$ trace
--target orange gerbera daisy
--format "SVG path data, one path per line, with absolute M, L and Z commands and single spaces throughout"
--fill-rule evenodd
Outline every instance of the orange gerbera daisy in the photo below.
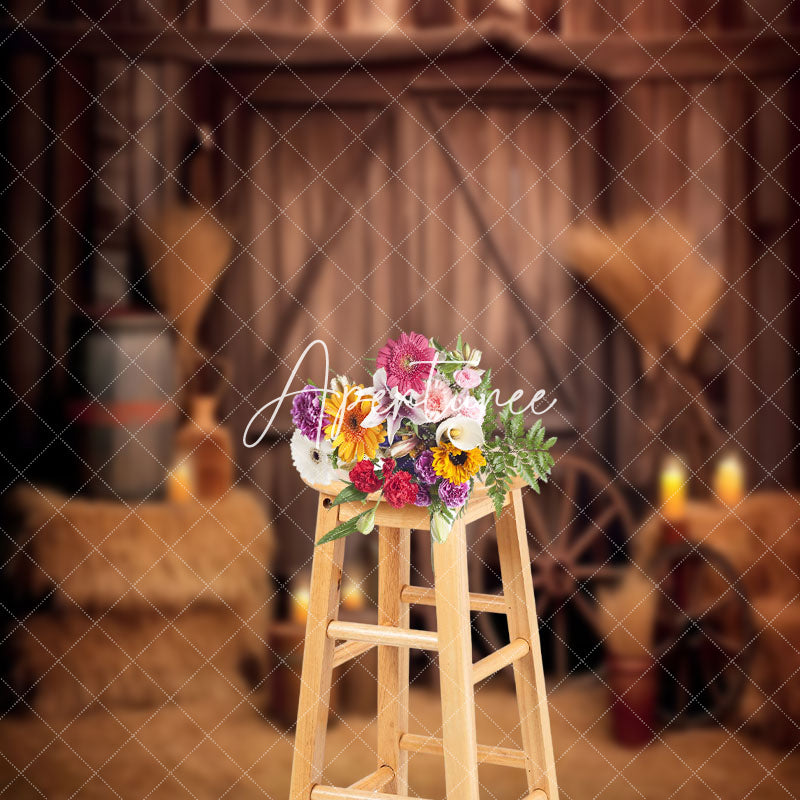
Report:
M 374 458 L 379 444 L 385 438 L 385 428 L 383 424 L 369 428 L 362 427 L 361 423 L 369 413 L 372 407 L 372 396 L 358 395 L 364 386 L 344 387 L 342 392 L 331 393 L 326 397 L 325 410 L 331 421 L 325 428 L 325 434 L 331 441 L 334 449 L 338 448 L 338 460 L 343 463 L 359 461 L 365 457 Z

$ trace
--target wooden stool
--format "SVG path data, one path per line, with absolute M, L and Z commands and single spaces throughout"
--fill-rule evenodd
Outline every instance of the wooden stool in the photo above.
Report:
M 397 510 L 382 502 L 375 517 L 379 532 L 379 589 L 377 626 L 337 620 L 345 537 L 316 547 L 314 554 L 290 794 L 290 800 L 391 800 L 408 796 L 408 751 L 443 754 L 447 800 L 479 800 L 478 762 L 525 768 L 529 791 L 526 800 L 557 800 L 558 793 L 521 495 L 520 483 L 515 483 L 496 526 L 504 596 L 472 594 L 468 590 L 466 524 L 495 512 L 483 488 L 476 487 L 465 513 L 456 523 L 446 543 L 434 545 L 435 590 L 410 585 L 410 529 L 429 529 L 428 509 L 412 507 Z M 377 769 L 346 789 L 320 785 L 333 669 L 378 645 Z M 513 664 L 524 749 L 477 745 L 473 685 L 509 664 Z M 408 732 L 408 696 L 409 652 L 410 647 L 439 651 L 443 736 L 441 740 Z M 469 610 L 506 613 L 511 643 L 473 664 Z M 315 539 L 364 510 L 362 503 L 331 504 L 336 488 L 321 488 Z M 409 604 L 435 605 L 438 633 L 409 629 Z

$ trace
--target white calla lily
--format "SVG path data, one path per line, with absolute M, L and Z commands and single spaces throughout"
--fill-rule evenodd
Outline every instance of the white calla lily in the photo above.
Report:
M 461 450 L 469 450 L 484 445 L 484 438 L 481 425 L 474 419 L 459 415 L 448 419 L 439 424 L 436 431 L 436 444 L 441 444 L 443 438 Z
M 433 540 L 439 543 L 444 543 L 449 536 L 453 526 L 451 522 L 438 513 L 434 513 L 431 517 L 430 524 L 430 530 Z

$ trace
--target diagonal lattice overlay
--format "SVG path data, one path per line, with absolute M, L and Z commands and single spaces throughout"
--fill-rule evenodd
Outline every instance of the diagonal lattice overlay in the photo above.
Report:
M 584 392 L 601 396 L 586 418 L 557 405 L 555 418 L 566 452 L 596 460 L 607 475 L 596 496 L 577 498 L 558 483 L 548 487 L 568 508 L 541 549 L 545 558 L 609 486 L 621 486 L 638 510 L 661 515 L 651 489 L 636 473 L 636 463 L 651 445 L 680 457 L 669 430 L 725 378 L 753 396 L 744 412 L 721 414 L 722 439 L 689 472 L 689 480 L 715 499 L 707 468 L 732 444 L 749 457 L 759 476 L 747 498 L 728 514 L 760 550 L 725 593 L 749 603 L 744 580 L 769 561 L 796 583 L 798 566 L 785 554 L 796 529 L 790 523 L 766 534 L 745 512 L 745 503 L 768 485 L 796 515 L 797 498 L 786 480 L 796 459 L 796 424 L 785 399 L 795 380 L 797 351 L 788 322 L 797 294 L 790 249 L 796 214 L 765 230 L 750 209 L 768 190 L 793 209 L 790 144 L 776 156 L 746 143 L 759 121 L 774 112 L 794 137 L 797 127 L 786 100 L 793 73 L 762 81 L 737 64 L 764 35 L 796 55 L 785 9 L 741 4 L 749 24 L 739 50 L 722 47 L 710 26 L 722 11 L 718 1 L 693 16 L 673 1 L 659 6 L 681 25 L 666 53 L 693 39 L 716 51 L 718 66 L 695 79 L 670 73 L 665 56 L 654 57 L 635 26 L 656 4 L 643 0 L 625 12 L 573 0 L 540 11 L 512 48 L 498 46 L 486 23 L 510 4 L 486 4 L 474 14 L 455 2 L 441 5 L 456 24 L 433 56 L 413 30 L 425 3 L 416 1 L 394 17 L 383 3 L 368 4 L 383 28 L 361 56 L 335 28 L 352 3 L 333 3 L 315 18 L 301 3 L 214 4 L 230 26 L 210 56 L 188 29 L 194 1 L 174 20 L 158 3 L 143 0 L 153 37 L 132 56 L 118 33 L 132 3 L 112 2 L 96 17 L 78 3 L 67 10 L 82 26 L 73 43 L 60 53 L 37 25 L 45 7 L 9 8 L 11 23 L 0 47 L 11 52 L 24 28 L 45 65 L 31 87 L 3 80 L 11 100 L 2 118 L 26 113 L 47 131 L 48 147 L 21 163 L 5 156 L 7 197 L 24 188 L 44 209 L 39 221 L 18 238 L 19 227 L 2 225 L 10 250 L 3 269 L 23 269 L 44 281 L 45 292 L 26 308 L 9 295 L 2 302 L 11 320 L 3 348 L 29 338 L 42 368 L 29 386 L 3 379 L 10 403 L 2 419 L 35 416 L 49 440 L 36 452 L 3 453 L 11 483 L 30 480 L 61 444 L 79 461 L 67 427 L 44 415 L 37 399 L 80 342 L 56 351 L 35 320 L 56 301 L 79 312 L 69 284 L 94 261 L 135 290 L 145 283 L 118 266 L 108 249 L 115 236 L 138 224 L 159 238 L 153 218 L 154 201 L 173 186 L 184 163 L 166 157 L 146 135 L 147 127 L 170 115 L 186 128 L 209 120 L 187 97 L 210 76 L 225 98 L 211 128 L 226 185 L 205 212 L 218 218 L 238 252 L 227 282 L 216 288 L 184 265 L 214 300 L 210 316 L 224 320 L 208 352 L 184 340 L 197 357 L 198 369 L 213 369 L 229 391 L 222 423 L 236 430 L 280 386 L 306 343 L 320 336 L 333 348 L 335 369 L 355 374 L 389 334 L 411 327 L 444 337 L 459 331 L 483 351 L 503 384 L 534 391 L 543 372 L 533 349 L 541 340 L 558 367 L 555 396 Z M 179 687 L 162 687 L 158 675 L 145 674 L 162 699 L 134 722 L 86 685 L 88 701 L 68 719 L 50 720 L 14 685 L 11 707 L 39 720 L 45 733 L 25 759 L 9 759 L 8 796 L 49 796 L 38 772 L 56 747 L 81 770 L 67 795 L 132 796 L 109 775 L 133 748 L 157 778 L 136 796 L 284 796 L 264 779 L 264 766 L 292 742 L 267 716 L 259 699 L 281 670 L 298 672 L 291 653 L 274 652 L 258 615 L 272 600 L 266 592 L 246 614 L 231 605 L 217 581 L 240 558 L 256 558 L 224 518 L 224 497 L 202 514 L 235 547 L 216 575 L 199 571 L 184 549 L 201 520 L 176 539 L 165 537 L 136 504 L 121 498 L 122 519 L 99 541 L 74 525 L 66 511 L 77 495 L 53 501 L 35 490 L 49 508 L 46 521 L 20 538 L 9 528 L 7 568 L 20 559 L 41 571 L 34 546 L 50 524 L 63 523 L 87 553 L 66 574 L 46 575 L 52 593 L 22 613 L 7 604 L 9 641 L 24 630 L 63 668 L 83 637 L 100 631 L 131 665 L 141 665 L 145 651 L 167 633 L 193 651 L 199 662 Z M 601 305 L 586 282 L 575 281 L 560 246 L 574 223 L 585 220 L 607 237 L 597 214 L 602 205 L 629 207 L 634 203 L 676 231 L 675 208 L 712 208 L 698 219 L 687 254 L 719 272 L 723 285 L 720 309 L 745 308 L 749 328 L 730 341 L 713 329 L 694 330 L 716 361 L 696 386 Z M 797 669 L 767 691 L 742 720 L 719 719 L 708 709 L 720 735 L 698 761 L 667 730 L 654 734 L 680 778 L 662 796 L 760 796 L 766 789 L 791 798 L 797 790 L 782 773 L 794 751 L 774 759 L 742 736 L 743 725 L 767 706 L 797 730 L 779 693 L 797 682 Z M 581 595 L 598 604 L 603 596 L 579 584 L 540 618 L 542 629 L 570 654 L 567 673 L 551 683 L 558 764 L 565 770 L 577 752 L 603 763 L 606 777 L 588 790 L 563 781 L 563 797 L 654 796 L 638 769 L 647 752 L 611 758 L 596 733 L 609 723 L 607 706 L 578 722 L 557 701 L 585 671 L 608 690 L 608 678 L 593 658 L 606 639 L 600 635 L 587 654 L 555 620 Z M 237 486 L 252 486 L 268 507 L 281 544 L 291 552 L 289 584 L 310 565 L 309 489 L 275 479 L 286 467 L 285 441 L 278 436 L 254 456 L 239 453 Z M 166 614 L 146 593 L 147 579 L 173 560 L 233 619 L 230 636 L 213 654 L 200 650 L 179 625 L 201 596 Z M 214 661 L 242 630 L 259 640 L 276 665 L 247 688 Z M 119 145 L 102 164 L 76 150 L 66 133 L 90 112 L 107 114 L 120 129 Z M 108 548 L 132 519 L 163 549 L 142 575 L 130 576 L 108 557 Z M 35 177 L 56 140 L 81 164 L 87 176 L 68 199 L 55 201 Z M 53 652 L 33 624 L 52 596 L 85 621 L 86 631 L 64 652 Z M 116 197 L 118 218 L 99 240 L 77 225 L 67 206 L 92 185 Z M 70 591 L 91 557 L 116 577 L 127 593 L 98 614 Z M 164 624 L 134 653 L 106 631 L 127 596 Z M 181 690 L 209 667 L 233 696 L 213 721 L 181 701 Z M 56 224 L 80 241 L 86 253 L 56 278 L 36 255 L 36 244 Z M 58 73 L 87 98 L 63 127 L 54 127 L 35 94 Z M 72 59 L 91 33 L 123 67 L 109 84 L 88 83 Z M 98 761 L 72 740 L 82 721 L 95 706 L 123 735 Z M 177 37 L 192 57 L 177 83 L 162 86 L 146 64 L 165 34 Z M 597 68 L 596 56 L 616 40 L 632 43 L 646 63 L 634 81 L 613 81 Z M 370 729 L 350 716 L 333 712 L 342 732 L 329 751 L 332 773 L 355 751 L 375 757 Z M 139 200 L 108 179 L 109 168 L 134 152 L 160 174 Z M 752 605 L 759 629 L 747 646 L 773 635 L 796 657 L 798 645 L 777 623 L 798 597 L 797 583 L 774 609 Z M 643 387 L 661 370 L 679 400 L 671 416 L 655 425 L 640 410 Z M 559 44 L 572 64 L 547 83 L 529 69 L 526 50 L 544 37 Z M 322 85 L 294 57 L 314 40 L 334 49 L 348 65 Z M 242 84 L 219 63 L 245 39 L 263 49 L 269 68 Z M 756 779 L 726 792 L 708 767 L 721 752 L 735 745 Z M 272 735 L 262 751 L 244 750 L 223 734 L 241 709 L 249 710 Z M 132 126 L 112 94 L 126 80 L 142 82 L 157 98 L 142 121 Z M 166 760 L 147 732 L 167 712 L 197 735 Z M 494 59 L 466 86 L 453 71 L 450 55 L 470 36 Z M 766 338 L 787 353 L 785 373 L 769 384 L 743 365 Z M 264 16 L 290 12 L 306 26 L 292 48 L 278 48 L 261 26 Z M 201 754 L 224 763 L 230 783 L 212 788 L 185 777 L 184 768 Z M 397 83 L 373 57 L 391 41 L 403 43 L 416 61 Z M 778 422 L 792 437 L 766 461 L 750 430 L 761 418 Z M 733 76 L 749 87 L 749 107 L 737 116 L 720 107 L 717 86 Z M 671 90 L 674 116 L 655 115 L 641 103 L 651 72 Z M 608 545 L 595 570 L 624 558 L 646 526 L 637 525 L 622 538 L 597 530 Z M 512 744 L 518 732 L 479 704 L 487 688 L 477 687 L 479 725 L 500 743 Z M 652 192 L 641 175 L 652 152 L 677 176 L 662 193 Z M 587 54 L 576 48 L 565 29 L 584 15 L 603 31 Z M 513 114 L 485 98 L 508 79 L 529 96 Z M 784 294 L 767 306 L 756 298 L 765 264 L 782 276 Z M 349 109 L 341 94 L 356 75 L 374 108 L 360 116 Z M 724 156 L 752 174 L 738 195 L 716 174 Z M 304 102 L 278 111 L 271 86 L 288 75 Z M 745 230 L 752 256 L 713 248 L 722 231 Z M 696 542 L 693 551 L 720 580 L 725 578 L 703 548 L 717 542 L 720 520 Z M 700 129 L 710 142 L 694 153 L 674 137 L 679 125 Z M 564 102 L 576 80 L 588 78 L 601 103 Z M 441 737 L 441 723 L 412 704 L 412 726 Z M 470 550 L 491 576 L 483 545 L 495 537 L 490 528 L 473 539 Z M 707 688 L 663 668 L 701 706 Z M 600 132 L 621 125 L 636 132 L 615 148 Z M 655 577 L 634 561 L 667 604 L 669 573 Z M 583 187 L 576 171 L 589 160 L 601 177 Z M 665 290 L 629 257 L 630 269 L 650 281 L 648 298 Z M 346 559 L 345 576 L 365 587 L 375 568 L 353 574 Z M 285 589 L 288 576 L 258 562 L 275 585 Z M 643 370 L 631 366 L 631 345 L 647 357 Z M 497 783 L 485 781 L 486 797 L 506 797 Z M 352 187 L 347 180 L 359 161 L 368 166 Z M 125 371 L 149 380 L 135 358 Z M 235 360 L 234 374 L 219 368 L 220 356 Z M 420 688 L 432 670 L 425 665 L 413 681 Z M 428 90 L 443 94 L 445 101 L 419 100 Z M 415 561 L 411 579 L 425 583 L 424 571 Z M 636 614 L 635 605 L 617 625 L 624 630 Z M 178 391 L 163 398 L 177 409 L 182 399 Z M 229 214 L 233 206 L 248 219 L 243 225 Z M 487 645 L 487 631 L 478 628 L 475 642 Z M 747 685 L 759 690 L 758 676 L 746 674 Z M 129 432 L 139 443 L 145 426 Z M 677 300 L 673 312 L 690 319 Z M 633 432 L 635 444 L 618 444 Z

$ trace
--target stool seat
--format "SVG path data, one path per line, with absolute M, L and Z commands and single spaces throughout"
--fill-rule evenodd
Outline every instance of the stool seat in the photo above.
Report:
M 339 522 L 344 522 L 357 516 L 364 511 L 367 506 L 381 500 L 376 510 L 375 524 L 409 528 L 413 530 L 429 530 L 430 524 L 428 509 L 409 505 L 400 509 L 395 509 L 381 498 L 380 492 L 375 492 L 368 495 L 364 502 L 360 501 L 344 503 L 339 506 Z M 493 512 L 494 507 L 485 485 L 481 482 L 475 482 L 463 518 L 466 524 L 482 518 Z M 343 482 L 334 482 L 323 486 L 306 483 L 330 502 L 348 485 Z M 510 493 L 527 485 L 521 478 L 515 477 L 512 482 L 509 494 L 506 498 L 506 506 L 509 501 Z
M 405 800 L 408 796 L 408 752 L 434 753 L 443 757 L 447 800 L 479 800 L 478 763 L 488 763 L 525 769 L 528 787 L 527 800 L 559 800 L 521 494 L 524 483 L 517 478 L 506 495 L 499 517 L 484 485 L 475 485 L 465 512 L 457 518 L 446 541 L 432 543 L 435 588 L 415 586 L 410 583 L 410 531 L 429 529 L 428 509 L 408 506 L 397 510 L 384 501 L 377 504 L 375 520 L 378 542 L 378 625 L 338 620 L 338 612 L 346 536 L 316 546 L 313 559 L 305 644 L 289 800 Z M 377 703 L 377 741 L 375 770 L 346 788 L 323 785 L 324 750 L 333 669 L 377 646 L 378 650 Z M 522 738 L 521 750 L 478 744 L 476 736 L 474 685 L 507 666 L 513 667 Z M 410 647 L 438 652 L 442 708 L 441 738 L 409 732 L 408 693 Z M 468 592 L 466 524 L 494 513 L 503 592 L 497 596 Z M 510 643 L 473 664 L 470 612 L 506 614 Z M 319 494 L 315 542 L 335 527 L 364 511 L 364 502 L 333 503 L 345 483 L 313 487 Z M 412 604 L 436 606 L 437 632 L 409 628 L 409 609 Z M 381 495 L 374 493 L 366 501 L 376 503 Z

